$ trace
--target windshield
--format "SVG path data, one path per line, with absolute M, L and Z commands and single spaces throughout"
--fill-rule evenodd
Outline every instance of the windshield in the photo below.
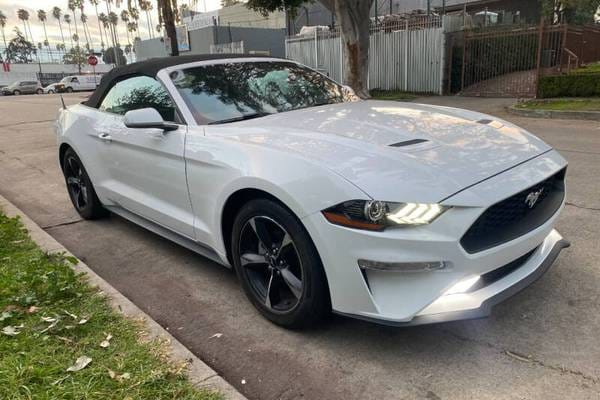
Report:
M 72 77 L 65 77 L 58 83 L 66 83 L 70 81 Z
M 206 124 L 225 123 L 303 108 L 343 102 L 349 100 L 344 96 L 344 88 L 316 71 L 288 62 L 261 61 L 261 62 L 236 62 L 195 67 L 173 72 L 171 76 L 176 87 L 193 114 L 197 124 Z

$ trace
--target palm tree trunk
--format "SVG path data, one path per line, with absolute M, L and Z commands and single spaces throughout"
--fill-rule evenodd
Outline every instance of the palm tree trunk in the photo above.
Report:
M 153 31 L 151 27 L 151 25 L 149 11 L 145 11 L 146 15 L 147 24 L 149 36 L 151 38 L 153 38 Z
M 32 43 L 34 43 L 34 39 L 32 33 L 29 21 L 25 21 L 27 22 L 27 25 L 28 27 L 31 40 Z
M 61 36 L 63 47 L 63 53 L 65 52 L 66 48 L 66 43 L 64 37 L 62 26 L 62 24 L 59 17 L 59 19 L 56 20 L 58 20 L 59 28 Z
M 72 31 L 70 27 L 70 24 L 68 24 L 69 34 L 71 46 L 72 49 L 73 47 L 73 38 Z
M 117 49 L 116 48 L 116 42 L 114 33 L 112 29 L 112 23 L 109 23 L 109 26 L 113 40 L 113 53 L 115 61 L 115 66 L 119 66 Z M 111 11 L 110 6 L 109 0 L 105 0 L 106 4 L 107 12 L 107 16 L 109 16 Z
M 3 26 L 1 29 L 2 30 L 2 34 L 4 45 L 5 51 L 7 48 L 7 44 L 5 34 L 5 30 Z
M 45 39 L 45 43 L 48 43 L 48 45 L 46 46 L 48 50 L 48 54 L 52 63 L 54 62 L 53 57 L 51 52 L 47 34 L 46 25 L 45 21 L 42 21 L 44 32 Z
M 26 24 L 25 20 L 21 20 L 23 21 L 23 25 L 24 29 L 25 40 L 28 40 L 28 36 Z
M 98 25 L 101 41 L 102 43 L 104 40 L 102 34 L 102 25 L 100 20 L 99 19 L 98 7 L 96 3 L 95 6 L 95 11 L 98 23 Z M 104 49 L 101 42 L 101 49 L 104 50 Z
M 77 19 L 75 10 L 73 10 L 73 20 L 75 27 L 75 29 L 77 37 L 76 44 L 78 48 L 79 46 L 79 37 L 77 23 Z

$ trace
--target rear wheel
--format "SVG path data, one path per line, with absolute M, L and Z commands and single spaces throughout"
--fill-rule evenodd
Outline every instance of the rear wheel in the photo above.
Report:
M 87 219 L 97 219 L 108 215 L 108 211 L 103 207 L 97 196 L 90 179 L 78 156 L 72 149 L 68 149 L 65 153 L 63 159 L 63 172 L 69 195 L 73 205 L 82 218 Z
M 314 324 L 327 315 L 330 309 L 329 293 L 323 268 L 316 249 L 305 229 L 293 214 L 276 202 L 265 199 L 257 199 L 246 204 L 235 218 L 232 235 L 232 246 L 233 262 L 246 294 L 255 307 L 268 319 L 279 325 L 290 328 L 300 328 Z
M 39 88 L 36 90 L 36 92 L 38 95 L 43 94 L 43 89 Z

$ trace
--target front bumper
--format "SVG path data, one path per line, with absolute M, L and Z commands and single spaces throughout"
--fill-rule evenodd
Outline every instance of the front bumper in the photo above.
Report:
M 441 297 L 413 318 L 407 322 L 389 320 L 360 315 L 347 314 L 339 312 L 337 313 L 369 321 L 392 326 L 408 326 L 432 324 L 460 320 L 483 318 L 490 316 L 492 307 L 515 295 L 542 277 L 550 268 L 562 250 L 570 246 L 569 242 L 563 239 L 557 231 L 553 230 L 539 250 L 539 254 L 533 254 L 532 258 L 537 259 L 515 271 L 512 279 L 496 282 L 475 292 L 466 294 L 454 294 Z
M 567 162 L 557 153 L 552 151 L 460 192 L 441 203 L 455 207 L 430 225 L 407 228 L 389 229 L 383 232 L 369 232 L 350 229 L 331 224 L 319 213 L 306 216 L 303 221 L 319 252 L 327 275 L 334 312 L 359 318 L 397 326 L 424 324 L 488 316 L 492 306 L 530 285 L 547 271 L 563 248 L 569 245 L 554 228 L 560 209 L 543 224 L 516 239 L 474 254 L 467 253 L 460 244 L 460 239 L 478 217 L 491 205 L 525 189 L 565 168 Z M 443 262 L 446 268 L 416 272 L 365 270 L 358 267 L 359 259 L 379 261 L 385 263 L 425 263 Z M 472 277 L 485 276 L 518 259 L 524 259 L 517 268 L 470 293 L 447 294 L 456 284 Z

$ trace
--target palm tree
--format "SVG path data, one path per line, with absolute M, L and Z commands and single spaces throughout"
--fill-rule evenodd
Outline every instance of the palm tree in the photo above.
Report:
M 47 16 L 46 12 L 42 9 L 37 10 L 37 16 L 38 20 L 42 23 L 44 31 L 45 41 L 44 39 L 44 44 L 48 49 L 50 58 L 52 62 L 54 61 L 52 55 L 50 51 L 48 39 L 46 26 Z
M 120 13 L 121 21 L 124 22 L 127 40 L 127 44 L 131 44 L 129 33 L 128 24 L 130 19 L 129 12 L 126 10 L 122 10 L 121 15 Z
M 71 18 L 70 14 L 64 14 L 63 19 L 68 25 L 69 35 L 71 43 L 71 48 L 73 48 L 73 35 L 71 29 Z
M 139 11 L 137 8 L 133 7 L 129 7 L 128 9 L 132 21 L 128 24 L 128 28 L 132 34 L 133 40 L 133 42 L 135 42 L 137 37 L 139 37 Z
M 73 15 L 73 20 L 75 29 L 75 33 L 79 38 L 78 32 L 77 19 L 76 15 L 75 10 L 80 7 L 81 3 L 81 0 L 68 0 L 68 9 L 72 11 Z M 76 44 L 76 46 L 79 47 L 79 43 L 77 39 Z
M 28 11 L 24 9 L 18 9 L 17 12 L 18 19 L 22 21 L 23 23 L 24 29 L 25 39 L 28 40 L 28 31 L 27 26 L 29 18 L 30 15 Z M 29 41 L 33 42 L 33 38 L 34 37 L 30 36 Z
M 88 18 L 86 14 L 85 15 L 83 11 L 83 7 L 82 5 L 80 16 L 80 20 L 81 20 L 84 32 L 84 36 L 86 41 L 86 47 L 88 51 L 92 51 L 93 49 L 93 45 L 92 41 L 91 36 L 89 33 L 89 29 L 87 26 L 87 22 Z
M 63 32 L 62 27 L 61 19 L 62 11 L 60 8 L 55 6 L 52 10 L 52 14 L 54 18 L 58 21 L 62 42 L 62 48 L 66 48 L 64 36 Z M 57 50 L 61 50 L 58 47 L 57 48 Z
M 139 6 L 141 10 L 145 12 L 146 16 L 147 23 L 147 27 L 149 34 L 150 38 L 153 38 L 153 34 L 151 26 L 152 26 L 150 12 L 152 9 L 152 5 L 150 1 L 144 0 L 139 0 Z
M 115 44 L 119 47 L 119 41 L 117 27 L 119 19 L 118 15 L 114 12 L 112 11 L 108 14 L 108 18 L 111 28 L 114 39 Z
M 7 20 L 7 18 L 5 14 L 1 11 L 0 12 L 0 30 L 1 30 L 5 49 L 7 48 L 7 44 L 5 34 L 5 28 Z
M 112 40 L 109 38 L 110 22 L 109 23 L 108 16 L 104 13 L 100 13 L 99 16 L 99 20 L 102 24 L 103 25 L 106 42 L 106 47 L 111 47 Z
M 101 42 L 101 46 L 102 52 L 104 49 L 104 42 L 102 30 L 102 25 L 98 11 L 98 7 L 99 1 L 97 0 L 90 0 L 90 3 L 94 6 L 96 15 L 97 16 L 99 33 L 100 33 Z
M 116 48 L 118 43 L 117 37 L 115 31 L 116 25 L 118 21 L 118 17 L 115 13 L 111 11 L 111 6 L 112 0 L 105 0 L 107 10 L 107 14 L 108 26 L 110 30 L 113 42 L 113 53 L 116 64 L 118 67 L 118 61 L 119 57 L 118 57 Z M 119 7 L 121 0 L 115 0 L 117 7 Z

